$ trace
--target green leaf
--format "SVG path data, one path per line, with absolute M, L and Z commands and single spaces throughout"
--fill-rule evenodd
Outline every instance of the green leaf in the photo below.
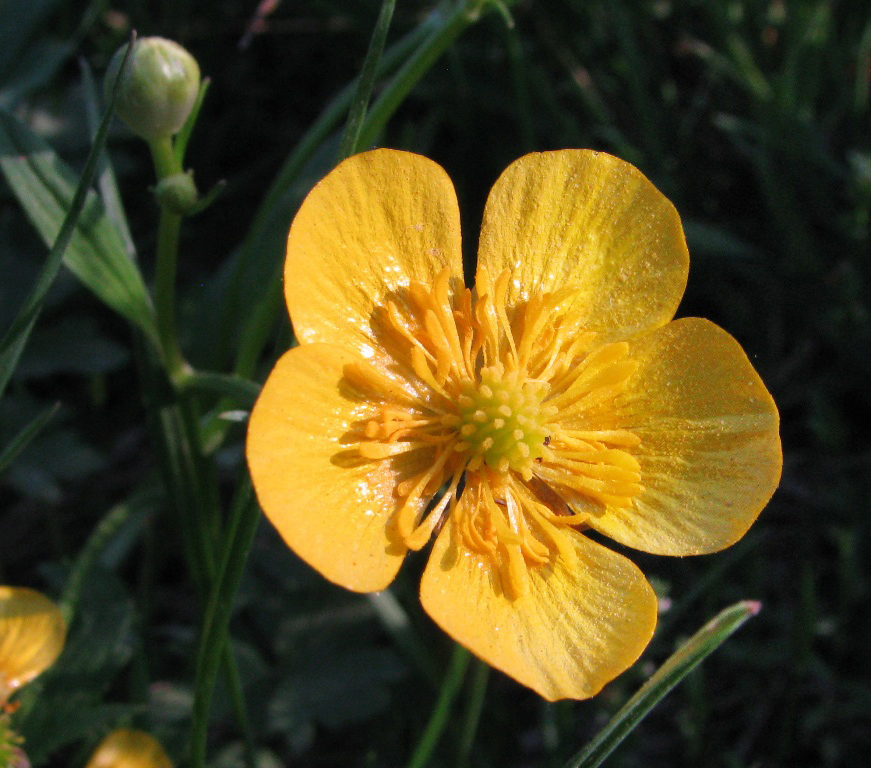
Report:
M 79 182 L 81 201 L 76 201 L 77 178 L 46 143 L 12 115 L 0 111 L 0 168 L 27 215 L 52 253 L 38 284 L 40 289 L 30 298 L 34 318 L 43 297 L 56 273 L 56 250 L 62 251 L 64 264 L 104 302 L 138 326 L 152 339 L 156 339 L 156 328 L 152 304 L 140 272 L 128 256 L 123 238 L 109 218 L 96 194 L 88 190 L 96 171 L 96 159 L 105 141 L 105 124 L 91 152 L 86 173 Z M 104 125 L 110 115 L 107 110 Z
M 99 165 L 97 175 L 97 189 L 108 217 L 114 223 L 124 242 L 129 258 L 136 260 L 136 250 L 124 209 L 114 170 L 108 155 L 104 154 Z M 95 81 L 90 67 L 85 61 L 81 61 L 80 66 L 81 71 L 88 128 L 92 142 L 96 140 L 100 123 L 100 89 Z
M 359 139 L 384 47 L 395 5 L 395 0 L 383 0 L 382 6 L 364 63 L 359 77 L 353 101 L 344 133 L 339 154 L 340 159 L 347 158 L 360 150 Z
M 614 716 L 584 749 L 569 760 L 563 768 L 595 768 L 601 764 L 628 734 L 632 731 L 660 700 L 700 663 L 738 629 L 745 621 L 759 612 L 761 604 L 755 601 L 743 601 L 723 610 L 706 624 L 671 656 L 662 665 L 644 684 L 639 690 Z

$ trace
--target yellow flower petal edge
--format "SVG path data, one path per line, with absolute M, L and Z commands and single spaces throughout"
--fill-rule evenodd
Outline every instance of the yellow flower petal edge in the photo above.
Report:
M 731 545 L 743 536 L 773 495 L 781 476 L 782 458 L 777 407 L 738 343 L 727 333 L 708 321 L 687 317 L 630 341 L 630 355 L 638 367 L 610 414 L 614 428 L 629 430 L 641 439 L 636 454 L 644 487 L 630 507 L 608 509 L 606 514 L 590 514 L 590 525 L 624 545 L 657 554 L 682 556 L 715 552 Z
M 514 600 L 505 598 L 500 573 L 488 555 L 468 550 L 457 524 L 449 522 L 437 539 L 424 574 L 420 594 L 423 607 L 440 627 L 477 656 L 550 700 L 591 697 L 634 662 L 648 644 L 656 625 L 657 601 L 654 592 L 638 568 L 622 555 L 616 554 L 573 531 L 567 538 L 574 555 L 568 568 L 566 556 L 531 572 L 527 592 Z
M 375 352 L 370 326 L 373 308 L 406 287 L 412 279 L 430 282 L 446 267 L 462 280 L 459 209 L 452 183 L 440 165 L 416 154 L 375 149 L 346 159 L 312 189 L 296 215 L 288 237 L 285 270 L 285 296 L 297 338 L 303 343 L 318 341 L 354 348 L 370 357 Z
M 589 527 L 639 549 L 670 554 L 703 553 L 727 546 L 745 533 L 778 484 L 781 462 L 777 409 L 735 339 L 704 320 L 671 320 L 687 278 L 687 253 L 679 218 L 670 203 L 636 169 L 606 154 L 577 150 L 527 155 L 503 173 L 488 198 L 474 289 L 463 285 L 458 254 L 455 204 L 447 177 L 430 162 L 406 153 L 379 150 L 347 160 L 315 188 L 290 229 L 287 275 L 304 275 L 296 287 L 287 286 L 288 302 L 301 345 L 280 358 L 252 412 L 246 454 L 259 503 L 291 548 L 330 580 L 356 591 L 379 590 L 391 582 L 405 553 L 436 541 L 421 584 L 422 605 L 443 629 L 479 656 L 549 699 L 589 697 L 636 660 L 653 632 L 657 605 L 650 587 L 633 564 L 582 535 Z M 372 201 L 374 225 L 359 211 Z
M 58 607 L 51 600 L 35 590 L 22 587 L 0 586 L 0 703 L 4 702 L 15 690 L 31 681 L 54 663 L 62 651 L 66 636 L 66 624 Z
M 129 729 L 119 729 L 108 734 L 98 746 L 85 768 L 173 768 L 173 764 L 158 741 L 147 732 Z
M 406 472 L 398 463 L 403 458 L 376 464 L 361 458 L 354 448 L 359 441 L 354 430 L 372 414 L 373 408 L 343 380 L 345 366 L 363 359 L 340 347 L 317 343 L 292 349 L 279 360 L 267 381 L 251 415 L 246 452 L 256 492 L 263 510 L 291 549 L 330 580 L 349 589 L 366 592 L 382 589 L 392 581 L 408 548 L 390 534 L 388 524 L 399 503 L 393 491 Z
M 580 149 L 528 154 L 511 164 L 497 180 L 487 200 L 480 239 L 478 266 L 495 276 L 507 268 L 511 274 L 507 298 L 509 304 L 558 289 L 574 289 L 573 310 L 583 318 L 585 329 L 620 337 L 665 323 L 673 317 L 686 286 L 689 258 L 680 219 L 672 204 L 634 166 L 605 153 Z

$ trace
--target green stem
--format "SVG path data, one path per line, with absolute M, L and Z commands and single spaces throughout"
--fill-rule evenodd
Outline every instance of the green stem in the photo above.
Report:
M 178 341 L 175 316 L 175 287 L 177 267 L 178 247 L 181 219 L 179 215 L 162 207 L 158 231 L 158 242 L 155 284 L 155 304 L 159 336 L 168 374 L 175 384 L 181 384 L 189 369 L 183 358 Z
M 202 593 L 212 596 L 222 583 L 221 576 L 227 570 L 224 566 L 219 573 L 215 559 L 216 540 L 219 535 L 220 519 L 215 515 L 218 509 L 217 486 L 210 467 L 204 459 L 195 404 L 184 386 L 192 371 L 184 360 L 178 341 L 175 313 L 175 290 L 179 240 L 182 216 L 162 205 L 158 233 L 154 300 L 163 359 L 170 381 L 172 403 L 158 408 L 161 436 L 168 459 L 166 478 L 168 486 L 174 489 L 176 508 L 185 522 L 189 540 L 187 549 L 193 575 Z M 205 728 L 216 672 L 223 665 L 234 710 L 245 740 L 247 761 L 250 765 L 253 752 L 240 679 L 227 634 L 232 595 L 227 608 L 226 621 L 218 624 L 216 634 L 210 637 L 210 646 L 214 651 L 214 669 L 210 683 L 197 685 L 196 700 L 207 698 L 200 708 L 206 715 L 198 721 L 195 712 L 193 730 L 197 731 L 200 721 Z M 165 178 L 182 173 L 182 154 L 168 136 L 149 142 L 158 183 Z M 213 624 L 208 607 L 203 620 L 202 634 L 205 638 Z M 250 539 L 243 553 L 236 556 L 241 569 L 245 562 Z M 235 529 L 227 532 L 227 541 L 232 545 L 235 540 Z M 202 765 L 205 760 L 205 734 L 202 743 Z
M 408 764 L 408 768 L 423 768 L 427 765 L 438 742 L 446 726 L 456 697 L 459 692 L 470 657 L 470 653 L 460 645 L 456 644 L 446 676 L 442 685 L 436 705 L 418 744 Z
M 234 600 L 260 516 L 250 483 L 246 478 L 242 485 L 232 509 L 230 521 L 226 531 L 224 551 L 217 576 L 213 583 L 203 621 L 202 632 L 197 654 L 196 675 L 190 748 L 192 768 L 205 768 L 209 714 L 218 671 L 222 661 L 229 649 L 228 630 Z
M 158 233 L 155 284 L 155 304 L 161 349 L 170 379 L 177 385 L 181 384 L 189 371 L 189 367 L 184 360 L 178 341 L 175 316 L 175 289 L 181 216 L 161 205 Z M 183 173 L 173 148 L 172 139 L 167 136 L 149 142 L 157 180 Z
M 174 150 L 172 139 L 170 136 L 164 136 L 148 142 L 151 153 L 157 179 L 158 182 L 165 178 L 175 175 L 182 172 L 182 168 Z

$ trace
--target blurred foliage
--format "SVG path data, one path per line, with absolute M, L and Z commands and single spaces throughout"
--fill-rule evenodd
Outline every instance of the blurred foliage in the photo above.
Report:
M 665 611 L 656 638 L 638 665 L 590 702 L 546 704 L 502 675 L 492 674 L 470 765 L 558 767 L 583 744 L 670 651 L 675 640 L 731 601 L 761 599 L 764 611 L 657 708 L 607 764 L 614 766 L 851 766 L 871 749 L 871 613 L 869 600 L 871 449 L 865 426 L 871 413 L 871 241 L 871 9 L 866 0 L 525 0 L 512 8 L 513 26 L 491 13 L 458 40 L 406 100 L 377 143 L 427 154 L 446 168 L 458 187 L 470 266 L 485 195 L 502 168 L 524 152 L 566 147 L 605 149 L 639 166 L 673 200 L 685 223 L 692 259 L 689 287 L 680 314 L 707 316 L 737 336 L 781 408 L 785 457 L 783 485 L 745 541 L 721 554 L 683 560 L 630 555 L 655 582 Z M 265 301 L 294 206 L 335 161 L 339 132 L 305 159 L 304 171 L 284 190 L 254 248 L 245 239 L 277 170 L 322 109 L 360 70 L 378 4 L 340 0 L 280 3 L 258 21 L 256 0 L 32 0 L 0 3 L 0 104 L 78 172 L 91 145 L 80 57 L 98 74 L 131 30 L 175 38 L 194 53 L 212 84 L 186 159 L 204 190 L 223 177 L 228 187 L 218 203 L 184 225 L 180 285 L 182 346 L 192 362 L 209 370 L 229 370 L 248 315 Z M 94 528 L 113 506 L 154 485 L 157 468 L 138 395 L 129 326 L 65 273 L 58 278 L 0 407 L 0 447 L 57 401 L 61 409 L 0 478 L 0 582 L 37 586 L 59 594 Z M 377 604 L 332 587 L 295 559 L 265 523 L 258 533 L 231 629 L 260 766 L 402 765 L 427 719 L 435 695 L 425 666 L 387 631 Z M 80 765 L 108 728 L 128 724 L 151 729 L 177 757 L 184 747 L 199 602 L 185 569 L 178 524 L 158 494 L 115 527 L 80 585 L 68 649 L 23 704 L 19 720 L 36 765 Z M 4 186 L 0 191 L 0 329 L 7 328 L 33 281 L 46 251 Z M 116 123 L 109 149 L 143 269 L 151 277 L 156 217 L 147 150 Z M 422 613 L 415 598 L 421 561 L 412 557 L 393 589 L 434 665 L 445 668 L 449 644 Z M 211 735 L 215 766 L 241 766 L 244 747 L 227 695 L 219 690 Z M 216 464 L 228 494 L 241 464 L 242 425 L 230 424 Z M 434 4 L 418 0 L 398 4 L 388 45 L 412 31 Z M 462 707 L 432 765 L 454 766 L 465 713 Z M 276 354 L 290 342 L 287 318 L 278 310 L 269 348 Z

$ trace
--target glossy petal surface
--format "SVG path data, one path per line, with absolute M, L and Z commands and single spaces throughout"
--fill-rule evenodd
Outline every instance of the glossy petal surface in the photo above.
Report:
M 312 344 L 292 349 L 279 360 L 268 379 L 251 415 L 247 444 L 247 458 L 257 496 L 263 510 L 289 546 L 308 563 L 333 582 L 356 591 L 374 591 L 385 588 L 395 576 L 406 550 L 391 537 L 387 526 L 397 507 L 396 485 L 427 460 L 425 452 L 415 452 L 383 461 L 366 461 L 356 453 L 354 431 L 372 414 L 372 404 L 343 381 L 343 367 L 360 359 L 351 352 L 328 344 Z
M 41 593 L 27 588 L 0 586 L 0 703 L 14 690 L 32 680 L 54 663 L 62 651 L 66 636 L 66 624 L 57 606 Z
M 401 292 L 413 279 L 428 284 L 446 267 L 462 282 L 459 210 L 453 186 L 443 168 L 421 156 L 398 151 L 377 150 L 353 156 L 342 163 L 311 190 L 294 219 L 288 239 L 284 294 L 299 343 L 326 342 L 354 349 L 369 358 L 377 347 L 370 329 L 373 309 L 389 298 L 401 301 Z
M 617 402 L 616 412 L 610 415 L 615 427 L 630 429 L 642 440 L 634 455 L 640 461 L 643 490 L 632 507 L 612 510 L 590 521 L 596 529 L 622 543 L 641 550 L 659 554 L 686 555 L 713 552 L 729 546 L 743 536 L 772 495 L 779 481 L 782 462 L 776 405 L 738 343 L 726 332 L 704 319 L 681 319 L 632 341 L 630 355 L 640 365 Z
M 685 288 L 688 270 L 688 254 L 679 217 L 671 203 L 633 166 L 607 154 L 584 150 L 564 150 L 526 155 L 509 166 L 494 185 L 486 205 L 479 248 L 479 263 L 493 276 L 510 268 L 509 302 L 565 288 L 577 288 L 573 309 L 584 317 L 584 328 L 601 332 L 607 337 L 621 337 L 663 324 L 672 318 Z
M 639 570 L 628 560 L 573 531 L 569 535 L 577 555 L 577 566 L 569 571 L 559 558 L 550 565 L 530 570 L 530 590 L 512 601 L 503 594 L 500 578 L 489 557 L 468 550 L 460 544 L 454 526 L 448 524 L 437 539 L 421 583 L 421 601 L 426 611 L 447 633 L 486 662 L 551 700 L 590 697 L 635 661 L 649 641 L 655 627 L 657 608 L 655 594 Z
M 95 751 L 87 764 L 86 768 L 172 768 L 172 763 L 160 744 L 156 739 L 146 732 L 129 729 L 119 729 L 108 734 Z

